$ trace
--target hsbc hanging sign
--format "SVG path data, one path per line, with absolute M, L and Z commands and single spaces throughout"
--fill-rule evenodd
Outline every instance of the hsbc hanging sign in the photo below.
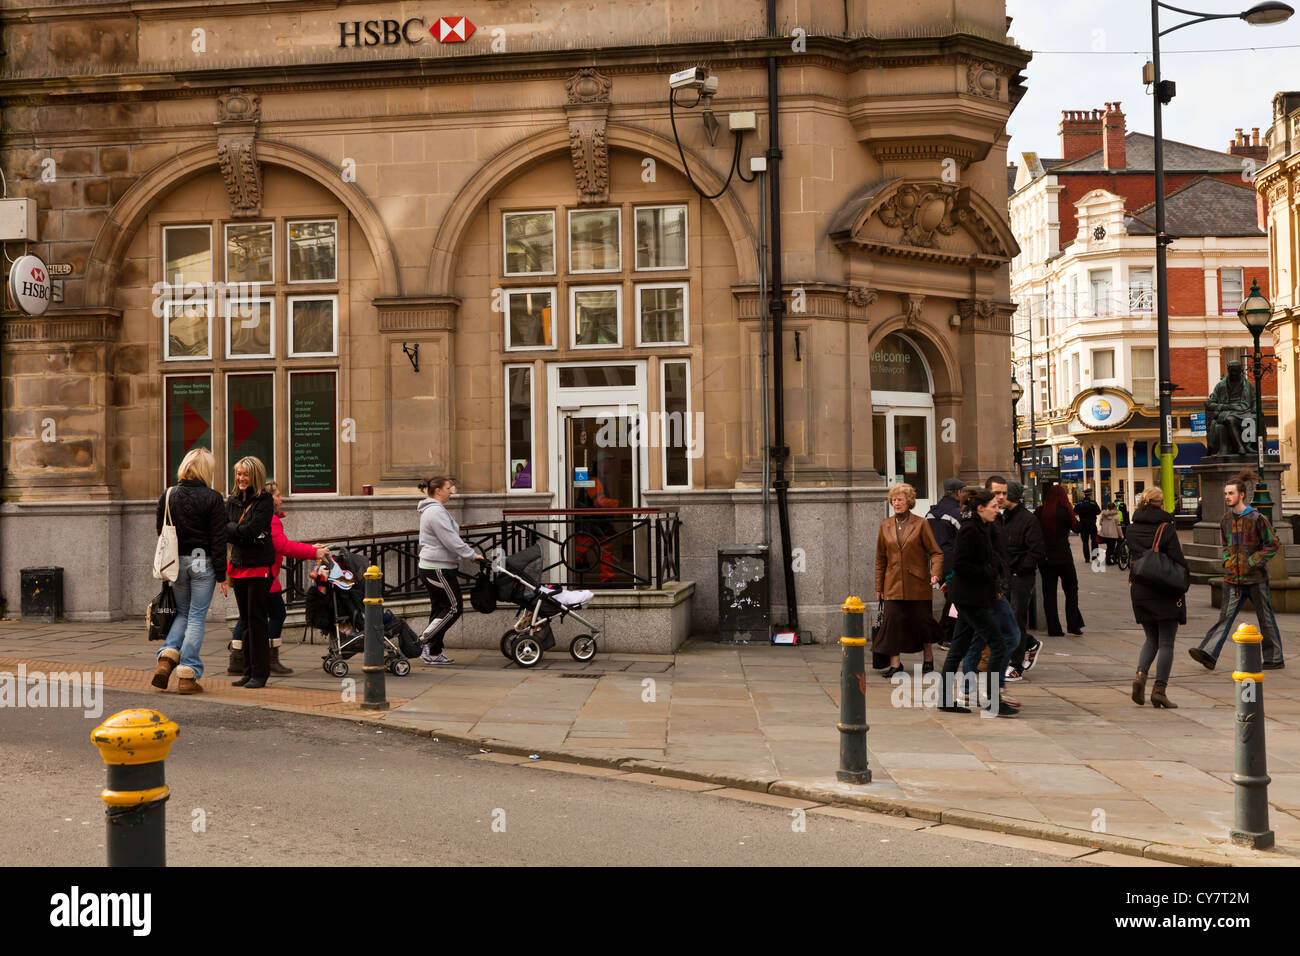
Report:
M 41 316 L 49 307 L 52 297 L 52 285 L 48 269 L 43 261 L 36 256 L 24 255 L 14 261 L 9 276 L 9 291 L 14 304 L 24 313 L 31 316 Z
M 439 17 L 430 26 L 424 17 L 412 18 L 402 21 L 392 19 L 338 22 L 340 33 L 338 48 L 407 45 L 421 44 L 430 35 L 442 43 L 465 42 L 476 30 L 475 25 L 464 16 Z

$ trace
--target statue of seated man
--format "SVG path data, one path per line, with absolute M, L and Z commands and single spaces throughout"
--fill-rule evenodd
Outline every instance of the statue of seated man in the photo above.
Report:
M 1250 454 L 1243 439 L 1243 429 L 1245 421 L 1254 419 L 1254 390 L 1244 376 L 1241 362 L 1233 361 L 1228 363 L 1227 374 L 1216 385 L 1206 405 L 1207 442 L 1209 454 L 1227 457 L 1245 457 Z

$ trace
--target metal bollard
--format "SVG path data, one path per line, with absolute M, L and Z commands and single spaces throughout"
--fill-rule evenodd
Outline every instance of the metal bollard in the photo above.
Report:
M 372 565 L 365 571 L 365 630 L 363 670 L 365 677 L 362 709 L 383 710 L 390 709 L 386 695 L 386 685 L 383 637 L 383 620 L 382 573 L 378 567 Z
M 117 713 L 95 728 L 91 736 L 107 768 L 107 783 L 100 796 L 106 805 L 107 840 L 107 865 L 111 867 L 160 867 L 166 865 L 165 804 L 170 792 L 164 781 L 164 762 L 179 731 L 178 725 L 160 713 L 147 709 L 131 709 Z
M 841 715 L 837 728 L 840 732 L 840 766 L 836 776 L 839 781 L 860 784 L 870 783 L 872 778 L 867 759 L 866 734 L 869 728 L 866 723 L 864 614 L 865 606 L 857 596 L 850 596 L 842 606 L 844 617 L 844 634 L 839 641 L 842 647 L 841 684 Z
M 1242 624 L 1234 634 L 1233 639 L 1237 646 L 1237 667 L 1232 676 L 1237 685 L 1236 712 L 1235 771 L 1232 778 L 1235 787 L 1234 802 L 1234 826 L 1230 834 L 1231 842 L 1257 849 L 1267 849 L 1274 846 L 1274 833 L 1269 829 L 1267 787 L 1271 780 L 1266 771 L 1265 720 L 1262 692 L 1262 635 L 1255 625 Z

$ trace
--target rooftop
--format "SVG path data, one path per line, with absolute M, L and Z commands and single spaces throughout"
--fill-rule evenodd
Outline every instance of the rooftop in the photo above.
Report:
M 1166 196 L 1166 229 L 1173 236 L 1259 237 L 1267 234 L 1258 225 L 1256 191 L 1246 183 L 1239 186 L 1206 177 L 1201 177 Z M 1154 204 L 1149 204 L 1126 216 L 1126 227 L 1130 235 L 1154 235 Z

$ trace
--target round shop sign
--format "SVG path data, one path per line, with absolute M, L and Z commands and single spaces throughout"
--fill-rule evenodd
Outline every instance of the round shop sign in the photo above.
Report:
M 1079 407 L 1078 418 L 1083 425 L 1092 429 L 1104 429 L 1118 427 L 1128 419 L 1132 406 L 1123 396 L 1111 393 L 1086 398 Z
M 20 257 L 13 263 L 9 276 L 9 289 L 16 306 L 27 315 L 38 316 L 46 312 L 51 300 L 52 282 L 47 268 L 44 262 L 35 256 L 25 255 Z

